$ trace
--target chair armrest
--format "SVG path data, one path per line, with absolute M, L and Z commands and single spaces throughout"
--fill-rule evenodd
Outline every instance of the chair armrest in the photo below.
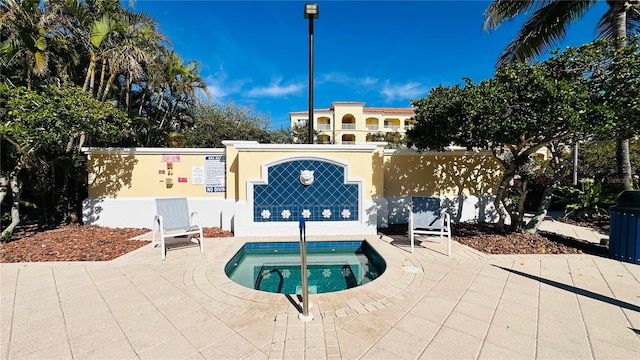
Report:
M 450 215 L 449 216 L 448 212 L 444 211 L 441 213 L 443 213 L 445 222 L 445 226 L 446 224 L 450 224 L 451 220 Z
M 153 224 L 153 228 L 155 231 L 155 225 L 158 224 L 159 228 L 159 230 L 164 228 L 163 222 L 163 218 L 162 215 L 155 215 L 154 217 Z
M 201 228 L 200 223 L 199 213 L 197 212 L 193 212 L 190 214 L 191 218 L 191 225 L 196 225 Z M 195 222 L 194 220 L 195 218 Z

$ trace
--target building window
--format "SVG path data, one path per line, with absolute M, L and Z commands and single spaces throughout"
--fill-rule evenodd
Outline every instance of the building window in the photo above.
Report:
M 387 119 L 389 120 L 384 120 L 384 127 L 385 129 L 389 129 L 395 131 L 399 129 L 400 127 L 400 123 L 399 119 Z
M 355 135 L 353 134 L 346 134 L 342 135 L 342 144 L 355 144 Z
M 356 123 L 355 118 L 352 114 L 347 114 L 342 118 L 342 122 L 341 127 L 344 130 L 351 130 L 356 129 Z

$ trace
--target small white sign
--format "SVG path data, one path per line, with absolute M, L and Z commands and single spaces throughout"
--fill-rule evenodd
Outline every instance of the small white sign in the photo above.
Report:
M 204 185 L 205 183 L 205 171 L 204 166 L 192 166 L 192 171 L 191 176 L 193 185 Z

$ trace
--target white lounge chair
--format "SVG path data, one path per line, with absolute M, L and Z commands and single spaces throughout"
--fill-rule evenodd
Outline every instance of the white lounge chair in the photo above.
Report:
M 448 242 L 447 256 L 451 256 L 451 232 L 450 215 L 445 211 L 441 210 L 440 205 L 440 199 L 435 197 L 411 197 L 411 206 L 409 218 L 409 234 L 411 245 L 411 252 L 414 253 L 414 244 L 416 234 L 423 235 L 439 235 L 441 244 L 443 236 L 447 236 Z
M 153 228 L 152 247 L 159 245 L 156 241 L 156 232 L 160 235 L 159 243 L 162 248 L 162 260 L 166 259 L 166 246 L 165 239 L 180 236 L 185 236 L 198 235 L 198 242 L 200 247 L 200 251 L 204 253 L 203 242 L 203 228 L 200 226 L 199 215 L 196 211 L 189 214 L 187 200 L 186 198 L 163 198 L 156 199 L 157 215 L 154 216 Z

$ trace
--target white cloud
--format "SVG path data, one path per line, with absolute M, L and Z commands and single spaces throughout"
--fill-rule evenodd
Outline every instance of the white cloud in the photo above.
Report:
M 302 83 L 296 83 L 282 84 L 282 78 L 278 78 L 271 82 L 271 84 L 267 86 L 258 86 L 251 89 L 247 92 L 247 96 L 254 97 L 280 97 L 299 93 L 307 86 Z
M 390 84 L 390 80 L 386 80 L 383 87 L 381 91 L 382 96 L 388 101 L 399 100 L 408 100 L 426 96 L 428 88 L 420 83 L 414 82 L 410 82 L 403 84 Z
M 228 81 L 228 76 L 222 65 L 221 65 L 218 71 L 217 71 L 212 75 L 205 78 L 205 82 L 207 85 L 207 89 L 213 101 L 222 102 L 230 96 L 234 94 L 240 93 L 243 86 L 247 81 L 245 80 L 240 80 Z
M 335 72 L 327 73 L 321 76 L 318 82 L 319 84 L 324 83 L 330 82 L 348 85 L 363 86 L 367 86 L 372 85 L 378 82 L 378 79 L 370 77 L 358 78 L 350 76 L 346 74 Z
M 360 79 L 360 84 L 364 86 L 372 85 L 378 82 L 378 79 L 369 77 L 364 77 L 366 78 Z
M 328 73 L 324 74 L 318 79 L 317 83 L 321 83 L 332 82 L 336 83 L 345 84 L 349 83 L 351 80 L 347 75 L 335 72 L 331 72 L 333 73 Z

